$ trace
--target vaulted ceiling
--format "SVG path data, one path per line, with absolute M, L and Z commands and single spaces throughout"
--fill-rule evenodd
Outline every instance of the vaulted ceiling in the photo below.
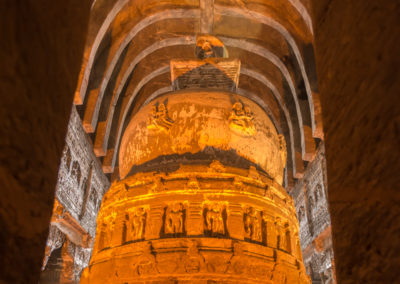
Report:
M 195 58 L 196 34 L 210 34 L 219 38 L 228 50 L 229 58 L 241 60 L 240 78 L 237 92 L 255 101 L 267 112 L 279 133 L 284 134 L 287 142 L 288 152 L 287 178 L 286 185 L 293 184 L 294 179 L 302 177 L 306 165 L 313 157 L 319 139 L 323 139 L 319 98 L 314 60 L 313 33 L 308 0 L 122 0 L 98 0 L 93 3 L 89 29 L 81 71 L 74 101 L 81 116 L 84 128 L 93 140 L 95 153 L 101 159 L 105 173 L 112 173 L 118 165 L 118 149 L 124 131 L 132 115 L 153 98 L 172 91 L 170 72 L 170 59 Z

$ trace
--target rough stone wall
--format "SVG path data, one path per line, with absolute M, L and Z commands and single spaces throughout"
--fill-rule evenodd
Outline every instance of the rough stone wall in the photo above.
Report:
M 321 142 L 315 157 L 308 165 L 303 178 L 298 180 L 291 194 L 294 199 L 295 204 L 300 227 L 299 234 L 303 256 L 303 260 L 308 273 L 312 277 L 313 283 L 333 283 L 334 276 L 332 270 L 333 254 L 331 236 L 331 225 L 330 216 L 328 211 L 326 173 L 325 150 L 323 142 Z
M 342 283 L 400 283 L 400 275 L 397 270 L 400 265 L 400 173 L 399 152 L 400 138 L 400 51 L 400 1 L 381 1 L 353 0 L 346 1 L 313 0 L 312 3 L 319 91 L 321 95 L 322 113 L 324 126 L 328 180 L 329 206 L 332 223 L 332 234 L 335 257 L 337 282 Z
M 109 187 L 109 182 L 102 170 L 101 164 L 94 154 L 92 145 L 82 126 L 81 121 L 75 107 L 73 107 L 68 128 L 66 139 L 66 143 L 60 165 L 56 190 L 56 198 L 62 206 L 83 229 L 94 240 L 96 229 L 96 220 L 102 197 L 105 192 Z M 50 233 L 47 242 L 47 259 L 44 260 L 44 270 L 41 277 L 41 283 L 51 283 L 62 280 L 73 283 L 79 280 L 82 269 L 88 265 L 93 247 L 93 242 L 89 243 L 88 247 L 84 247 L 78 244 L 69 241 L 67 236 L 53 223 L 50 227 Z M 62 254 L 58 253 L 61 248 L 65 252 Z
M 0 119 L 0 183 L 1 187 L 0 210 L 0 283 L 34 283 L 38 282 L 49 226 L 59 163 L 65 141 L 65 137 L 72 101 L 81 64 L 90 11 L 91 0 L 67 0 L 63 1 L 43 0 L 9 1 L 0 1 Z

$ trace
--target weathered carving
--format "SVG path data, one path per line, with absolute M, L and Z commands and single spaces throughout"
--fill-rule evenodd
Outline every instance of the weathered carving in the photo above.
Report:
M 81 169 L 79 163 L 76 161 L 75 160 L 72 164 L 71 175 L 76 178 L 77 183 L 78 185 L 80 184 L 81 174 Z
M 280 134 L 278 135 L 279 141 L 279 149 L 283 165 L 286 165 L 287 157 L 287 148 L 286 141 L 284 137 L 284 135 Z
M 72 159 L 71 152 L 68 146 L 66 146 L 66 147 L 63 154 L 64 156 L 65 165 L 67 169 L 67 172 L 69 172 L 71 165 Z
M 282 269 L 280 266 L 282 265 L 278 264 L 277 264 L 274 269 L 272 275 L 272 277 L 273 283 L 280 284 L 285 284 L 287 283 L 287 279 L 286 274 L 283 266 Z
M 253 121 L 253 116 L 249 108 L 245 106 L 240 102 L 237 102 L 233 104 L 231 113 L 230 114 L 228 119 L 230 128 L 235 132 L 241 135 L 250 136 L 255 135 L 256 131 Z
M 199 253 L 197 241 L 193 240 L 188 240 L 188 244 L 187 253 L 183 258 L 182 261 L 186 272 L 189 273 L 197 273 L 204 270 L 205 265 L 205 261 L 203 256 Z
M 162 177 L 156 177 L 153 184 L 150 189 L 150 192 L 154 193 L 158 192 L 162 192 L 165 188 L 165 186 L 162 179 L 160 178 Z
M 233 254 L 229 262 L 227 270 L 227 273 L 242 274 L 246 272 L 247 265 L 246 260 L 244 256 L 244 249 L 245 247 L 243 243 L 239 242 L 234 242 L 233 245 Z
M 226 169 L 222 163 L 217 160 L 214 160 L 209 166 L 209 171 L 212 172 L 221 173 L 226 171 Z
M 195 190 L 200 189 L 200 186 L 198 181 L 196 177 L 195 176 L 191 176 L 188 181 L 187 186 L 190 189 Z
M 245 237 L 253 241 L 261 242 L 262 240 L 261 227 L 261 219 L 259 210 L 258 210 L 253 207 L 248 207 L 244 215 L 244 223 Z
M 163 131 L 168 132 L 173 123 L 173 120 L 169 118 L 168 113 L 167 106 L 163 103 L 158 103 L 153 106 L 151 117 L 149 119 L 147 128 L 150 130 Z
M 224 235 L 225 233 L 225 224 L 224 220 L 226 220 L 226 213 L 224 212 L 224 208 L 223 204 L 215 202 L 213 202 L 205 205 L 204 212 L 205 226 L 205 230 L 206 234 L 216 235 L 214 234 Z
M 151 275 L 157 273 L 158 273 L 158 271 L 156 267 L 156 259 L 154 255 L 152 253 L 152 247 L 151 242 L 148 242 L 144 244 L 144 246 L 142 254 L 138 259 L 134 269 L 137 273 L 140 276 L 147 275 Z
M 103 222 L 101 226 L 100 233 L 100 237 L 99 241 L 98 250 L 102 250 L 103 249 L 111 246 L 116 220 L 116 212 L 111 212 L 111 214 L 110 214 L 103 219 Z
M 184 217 L 183 207 L 182 203 L 175 203 L 167 207 L 165 215 L 164 232 L 166 234 L 178 234 L 183 233 Z
M 127 219 L 125 220 L 126 232 L 125 241 L 132 241 L 139 240 L 144 238 L 145 229 L 146 213 L 145 209 L 143 207 L 139 207 L 137 208 L 133 208 L 129 210 L 125 217 Z
M 287 222 L 283 222 L 278 216 L 276 219 L 276 225 L 278 236 L 277 234 L 278 240 L 278 248 L 289 253 L 291 253 L 291 238 L 290 233 L 289 226 Z
M 298 213 L 298 219 L 300 223 L 304 217 L 305 212 L 304 210 L 304 206 L 300 206 Z

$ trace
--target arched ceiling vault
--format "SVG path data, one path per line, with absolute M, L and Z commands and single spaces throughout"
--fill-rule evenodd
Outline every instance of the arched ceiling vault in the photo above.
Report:
M 103 163 L 103 168 L 106 173 L 112 173 L 118 165 L 118 149 L 124 130 L 133 114 L 150 101 L 158 96 L 172 91 L 170 75 L 170 60 L 178 58 L 195 58 L 196 35 L 202 33 L 210 34 L 216 36 L 223 42 L 229 53 L 229 58 L 238 58 L 241 62 L 241 70 L 237 92 L 257 102 L 269 115 L 279 133 L 286 136 L 288 155 L 287 178 L 290 185 L 294 178 L 301 178 L 305 164 L 315 155 L 316 139 L 322 139 L 322 125 L 319 108 L 319 99 L 314 68 L 312 23 L 308 12 L 309 6 L 306 0 L 161 0 L 96 0 L 92 6 L 91 19 L 83 62 L 74 101 L 81 115 L 84 127 L 93 139 L 95 152 Z

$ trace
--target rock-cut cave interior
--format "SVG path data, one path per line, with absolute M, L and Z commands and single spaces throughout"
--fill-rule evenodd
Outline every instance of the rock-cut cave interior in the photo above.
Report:
M 5 2 L 0 3 L 0 26 L 4 34 L 0 48 L 2 102 L 0 108 L 0 175 L 2 194 L 0 206 L 1 242 L 0 283 L 121 283 L 321 283 L 400 283 L 397 270 L 400 265 L 400 180 L 398 161 L 400 149 L 400 51 L 399 1 L 277 0 L 88 0 Z

